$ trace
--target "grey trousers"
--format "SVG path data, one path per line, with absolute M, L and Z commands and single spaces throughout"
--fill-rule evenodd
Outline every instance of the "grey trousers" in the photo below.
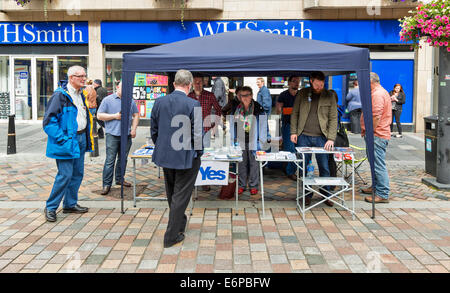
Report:
M 249 188 L 258 188 L 259 180 L 259 165 L 254 156 L 251 150 L 248 150 L 248 146 L 242 153 L 243 161 L 239 163 L 239 187 L 246 189 L 247 183 L 248 178 L 248 184 Z
M 175 240 L 178 234 L 185 231 L 187 218 L 185 212 L 190 200 L 196 179 L 201 163 L 200 158 L 194 158 L 191 169 L 172 169 L 164 168 L 163 167 L 166 191 L 169 207 L 169 219 L 166 231 L 164 237 L 164 242 L 165 244 Z

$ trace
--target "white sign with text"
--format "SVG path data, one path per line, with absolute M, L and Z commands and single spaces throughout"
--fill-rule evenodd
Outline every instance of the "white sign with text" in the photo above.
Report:
M 202 161 L 199 172 L 196 179 L 195 186 L 212 185 L 228 185 L 229 162 L 206 161 Z

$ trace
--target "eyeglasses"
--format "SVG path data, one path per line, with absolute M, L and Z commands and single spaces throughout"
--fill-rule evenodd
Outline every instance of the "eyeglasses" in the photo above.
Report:
M 87 78 L 87 76 L 85 75 L 72 75 L 72 76 L 80 78 Z
M 253 96 L 251 94 L 247 94 L 243 95 L 245 94 L 240 94 L 240 97 L 248 97 Z

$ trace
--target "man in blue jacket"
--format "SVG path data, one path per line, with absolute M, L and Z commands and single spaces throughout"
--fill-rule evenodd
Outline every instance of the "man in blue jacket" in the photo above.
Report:
M 257 101 L 263 108 L 266 115 L 270 115 L 272 110 L 272 100 L 269 89 L 265 86 L 263 78 L 257 78 L 257 82 L 256 82 L 259 89 L 257 96 Z
M 175 89 L 171 94 L 157 99 L 151 112 L 151 136 L 155 145 L 152 160 L 155 164 L 163 168 L 166 191 L 169 207 L 169 219 L 164 238 L 164 248 L 170 247 L 184 240 L 184 233 L 187 221 L 185 211 L 189 203 L 201 162 L 200 158 L 203 150 L 202 139 L 202 109 L 199 101 L 192 99 L 187 96 L 193 84 L 193 77 L 190 71 L 180 69 L 175 76 L 174 85 Z
M 56 159 L 58 171 L 49 197 L 46 203 L 45 214 L 47 221 L 52 222 L 56 221 L 56 211 L 64 196 L 63 207 L 63 213 L 84 213 L 88 212 L 88 208 L 82 207 L 77 204 L 78 198 L 78 191 L 82 181 L 84 172 L 84 156 L 86 151 L 91 152 L 94 145 L 92 132 L 93 118 L 88 109 L 85 98 L 82 92 L 82 88 L 85 84 L 86 78 L 86 74 L 84 68 L 79 66 L 73 66 L 68 69 L 68 83 L 64 82 L 54 93 L 48 103 L 43 120 L 43 127 L 48 137 L 46 154 L 48 157 Z

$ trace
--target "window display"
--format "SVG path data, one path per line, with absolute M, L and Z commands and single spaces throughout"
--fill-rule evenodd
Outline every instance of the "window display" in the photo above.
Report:
M 151 113 L 155 100 L 158 98 L 166 95 L 168 90 L 168 75 L 160 75 L 140 73 L 136 73 L 135 75 L 133 91 L 133 99 L 135 100 L 137 107 L 139 111 L 140 118 L 150 119 Z
M 73 66 L 77 65 L 83 67 L 87 72 L 88 57 L 84 56 L 59 56 L 58 59 L 58 67 L 59 77 L 58 81 L 67 80 L 67 72 L 70 67 Z M 91 77 L 87 76 L 90 78 L 93 78 Z
M 108 93 L 112 93 L 115 89 L 115 85 L 121 80 L 122 72 L 122 59 L 114 58 L 106 58 L 106 66 L 105 85 L 104 85 L 108 92 Z

